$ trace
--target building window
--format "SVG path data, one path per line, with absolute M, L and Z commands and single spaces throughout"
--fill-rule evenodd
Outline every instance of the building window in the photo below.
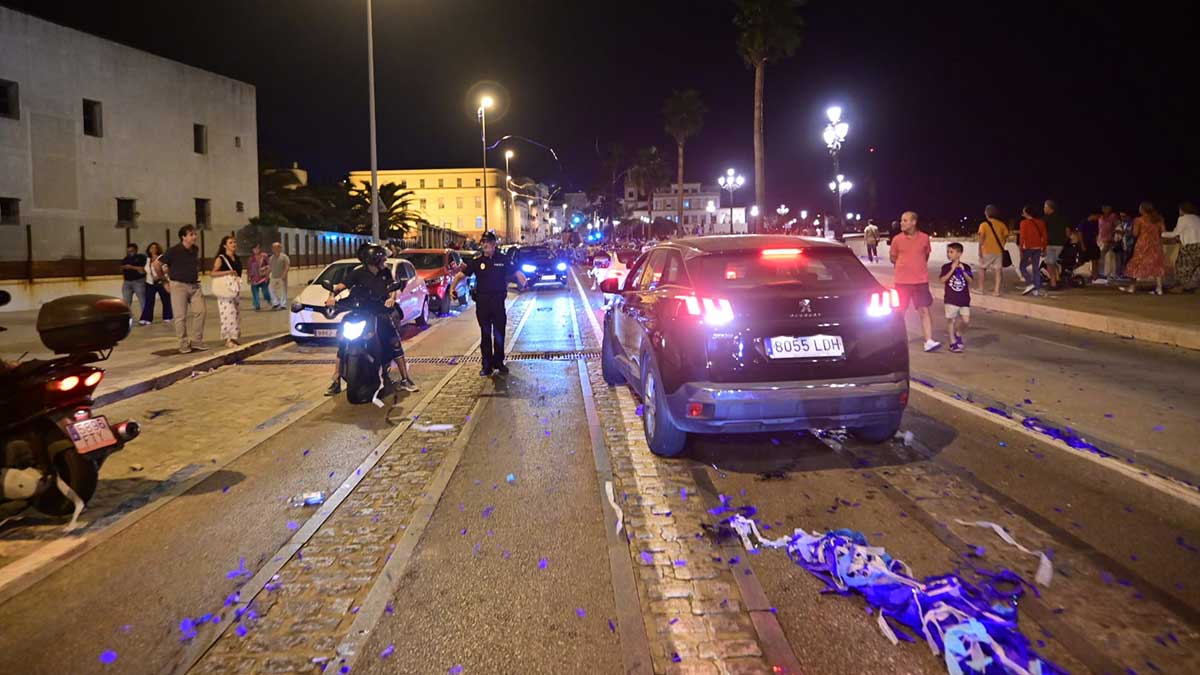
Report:
M 456 179 L 457 180 L 457 184 L 455 185 L 459 188 L 462 188 L 462 179 L 461 177 Z
M 0 198 L 0 224 L 19 224 L 19 206 L 20 200 L 16 198 Z
M 244 212 L 244 202 L 240 201 L 235 201 L 235 208 L 236 212 L 240 213 Z
M 195 153 L 200 154 L 207 154 L 207 130 L 205 125 L 199 124 L 193 124 L 193 148 Z
M 419 186 L 422 190 L 426 187 L 426 183 L 425 179 L 421 178 L 423 179 L 419 179 Z
M 460 210 L 463 208 L 463 199 L 462 197 L 458 197 L 457 199 L 456 197 L 456 208 Z
M 209 199 L 205 198 L 195 198 L 195 225 L 198 227 L 203 227 L 211 225 L 211 204 Z
M 85 135 L 96 137 L 103 137 L 102 116 L 102 104 L 97 101 L 83 99 L 82 103 L 83 109 L 83 130 Z
M 687 209 L 690 208 L 690 200 L 684 200 L 683 203 L 683 208 Z
M 241 139 L 240 135 L 235 135 L 234 140 L 235 148 L 241 148 Z
M 439 198 L 438 201 L 438 209 L 444 209 L 445 207 L 445 202 L 444 198 Z
M 438 181 L 438 188 L 444 188 L 444 179 L 439 178 Z
M 427 208 L 427 199 L 423 198 L 419 200 L 419 206 L 421 210 L 426 210 Z
M 475 187 L 481 187 L 481 186 L 477 177 L 475 180 Z
M 14 119 L 19 119 L 19 88 L 16 82 L 0 79 L 0 117 L 6 117 Z
M 117 198 L 117 224 L 132 224 L 136 222 L 137 213 L 136 208 L 136 200 L 132 199 L 125 199 Z
M 480 197 L 475 197 L 474 200 L 474 208 L 479 209 L 481 209 L 483 205 L 482 204 L 482 198 Z
M 481 216 L 477 216 L 475 220 L 475 229 L 483 229 L 484 225 L 484 218 Z

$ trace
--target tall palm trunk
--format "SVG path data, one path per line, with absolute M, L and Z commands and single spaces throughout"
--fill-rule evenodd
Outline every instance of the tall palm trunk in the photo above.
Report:
M 682 231 L 683 223 L 683 191 L 684 169 L 684 143 L 677 143 L 677 154 L 678 158 L 677 175 L 677 220 L 676 227 L 677 231 Z
M 647 209 L 649 222 L 643 224 L 643 239 L 648 239 L 654 221 L 653 212 L 653 208 L 654 190 L 649 190 L 647 197 Z
M 763 97 L 765 73 L 765 61 L 760 60 L 755 65 L 754 114 L 755 196 L 755 203 L 762 209 L 765 203 L 765 168 L 763 138 Z M 755 233 L 757 228 L 751 228 L 747 216 L 748 232 Z

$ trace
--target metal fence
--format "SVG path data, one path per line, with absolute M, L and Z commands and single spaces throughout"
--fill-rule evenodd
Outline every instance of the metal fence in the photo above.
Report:
M 113 257 L 116 252 L 124 252 L 117 231 L 81 225 L 67 237 L 61 228 L 55 232 L 54 255 L 37 254 L 44 249 L 52 250 L 38 239 L 38 232 L 32 224 L 3 227 L 3 246 L 5 253 L 0 260 L 0 281 L 73 278 L 82 279 L 120 274 L 121 258 Z M 239 255 L 248 255 L 256 242 L 269 252 L 272 242 L 279 242 L 295 267 L 323 266 L 337 259 L 355 257 L 358 247 L 370 240 L 369 235 L 290 228 L 265 228 L 248 225 L 233 231 L 220 231 L 203 228 L 199 230 L 199 244 L 202 260 L 214 255 L 220 239 L 228 233 L 237 237 Z M 463 246 L 467 237 L 452 230 L 424 224 L 412 232 L 405 242 L 408 247 Z M 123 229 L 124 245 L 131 243 L 135 234 L 142 253 L 153 237 L 147 228 Z M 163 227 L 161 243 L 164 249 L 178 242 L 177 227 Z

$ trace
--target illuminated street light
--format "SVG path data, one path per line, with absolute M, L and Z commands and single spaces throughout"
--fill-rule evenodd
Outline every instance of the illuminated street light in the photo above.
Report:
M 800 213 L 800 220 L 803 222 L 807 220 L 808 213 L 807 210 L 801 210 Z
M 505 214 L 506 236 L 506 240 L 511 241 L 512 236 L 511 225 L 511 213 L 515 205 L 514 203 L 515 199 L 512 187 L 512 178 L 510 172 L 510 161 L 515 155 L 513 150 L 509 149 L 504 152 L 505 162 L 505 167 L 506 185 L 510 199 Z M 486 205 L 486 189 L 485 192 L 485 215 L 487 210 Z
M 776 210 L 776 212 L 780 217 L 781 222 L 789 211 L 788 207 L 782 203 Z M 785 230 L 790 230 L 791 222 L 794 222 L 794 218 L 793 221 L 789 221 L 785 222 L 783 226 Z
M 837 213 L 843 213 L 842 202 L 842 195 L 850 189 L 848 182 L 845 188 L 840 188 L 844 178 L 839 172 L 839 164 L 838 155 L 848 135 L 849 127 L 848 123 L 842 120 L 842 108 L 838 106 L 832 106 L 827 109 L 826 114 L 829 121 L 824 130 L 822 136 L 832 158 L 837 181 L 831 184 L 830 188 L 837 198 Z M 841 238 L 840 227 L 835 222 L 835 236 L 840 242 Z
M 484 229 L 485 232 L 489 230 L 489 213 L 487 195 L 487 152 L 486 129 L 486 110 L 494 106 L 494 101 L 492 97 L 488 95 L 484 95 L 480 100 L 480 104 L 477 112 L 481 127 L 481 133 L 483 164 L 483 168 L 481 185 L 483 193 Z M 511 232 L 506 229 L 506 238 L 511 239 Z
M 744 185 L 745 180 L 743 176 L 737 174 L 733 168 L 729 168 L 723 176 L 718 177 L 718 183 L 720 187 L 730 192 L 730 234 L 734 234 L 734 192 Z

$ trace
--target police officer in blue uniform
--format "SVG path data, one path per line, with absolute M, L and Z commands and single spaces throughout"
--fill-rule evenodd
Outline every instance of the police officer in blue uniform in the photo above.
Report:
M 482 361 L 480 376 L 490 376 L 494 370 L 506 375 L 509 371 L 504 362 L 504 343 L 507 318 L 505 304 L 509 280 L 515 276 L 521 289 L 526 286 L 527 280 L 524 275 L 507 256 L 497 250 L 497 238 L 493 231 L 481 235 L 482 255 L 468 261 L 456 275 L 451 285 L 453 299 L 457 299 L 457 290 L 464 277 L 476 275 L 476 315 L 481 331 L 481 341 L 480 346 Z

